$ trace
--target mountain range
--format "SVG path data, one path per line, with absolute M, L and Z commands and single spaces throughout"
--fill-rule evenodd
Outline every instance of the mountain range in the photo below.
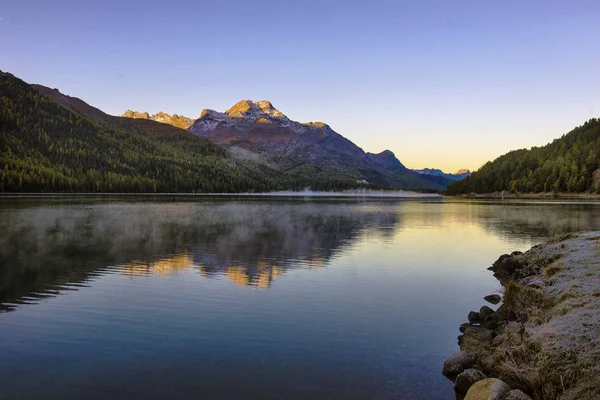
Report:
M 186 130 L 220 145 L 240 157 L 265 162 L 282 171 L 295 173 L 310 174 L 326 171 L 359 182 L 366 182 L 385 187 L 405 189 L 440 190 L 457 178 L 438 175 L 417 173 L 405 167 L 389 149 L 378 154 L 368 153 L 346 138 L 336 132 L 328 125 L 322 122 L 301 122 L 293 121 L 272 105 L 271 101 L 241 100 L 224 112 L 207 109 L 203 109 L 199 117 Z M 129 110 L 121 116 L 131 118 L 143 118 L 174 124 L 183 117 L 173 116 L 163 113 L 151 115 L 146 112 L 133 112 Z
M 471 171 L 467 169 L 461 169 L 454 173 L 446 173 L 438 169 L 424 168 L 426 169 L 412 170 L 420 174 L 427 175 L 444 177 L 452 181 L 458 181 L 463 179 L 471 175 Z
M 135 192 L 245 192 L 310 189 L 317 190 L 336 190 L 354 188 L 385 188 L 442 191 L 451 180 L 443 176 L 424 175 L 408 169 L 388 149 L 376 154 L 366 152 L 323 122 L 300 123 L 289 119 L 268 101 L 242 100 L 224 112 L 205 109 L 196 120 L 175 114 L 136 112 L 129 110 L 121 117 L 111 116 L 79 99 L 38 84 L 29 85 L 11 74 L 0 71 L 0 128 L 3 134 L 0 140 L 1 160 L 5 167 L 0 174 L 0 191 Z
M 437 177 L 425 177 L 406 169 L 389 150 L 376 155 L 367 153 L 323 123 L 298 123 L 288 119 L 268 102 L 241 101 L 223 114 L 207 110 L 185 130 L 174 125 L 191 123 L 185 117 L 129 112 L 131 118 L 111 116 L 79 99 L 41 85 L 30 85 L 11 74 L 0 71 L 0 161 L 4 167 L 0 172 L 0 191 L 9 192 L 251 192 L 281 190 L 341 190 L 355 188 L 393 188 L 435 191 L 443 190 L 448 181 Z

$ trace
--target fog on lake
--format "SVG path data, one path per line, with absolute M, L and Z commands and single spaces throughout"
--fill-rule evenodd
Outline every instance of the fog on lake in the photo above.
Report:
M 600 209 L 597 204 L 464 201 L 437 199 L 286 198 L 136 197 L 58 197 L 7 197 L 0 199 L 0 309 L 0 385 L 6 398 L 148 397 L 153 398 L 227 397 L 234 398 L 453 398 L 451 383 L 439 374 L 445 357 L 456 350 L 457 326 L 466 319 L 466 312 L 481 305 L 481 297 L 501 289 L 486 268 L 502 253 L 525 249 L 555 234 L 600 228 Z

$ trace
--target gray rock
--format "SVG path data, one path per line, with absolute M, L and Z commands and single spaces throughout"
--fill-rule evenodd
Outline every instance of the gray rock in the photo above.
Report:
M 493 263 L 491 267 L 490 267 L 487 269 L 495 272 L 500 266 L 502 262 L 506 259 L 512 257 L 508 254 L 503 254 Z
M 483 324 L 484 327 L 491 330 L 495 331 L 499 326 L 499 325 L 498 321 L 493 317 L 495 316 L 487 317 Z
M 471 323 L 464 323 L 460 325 L 459 330 L 461 333 L 465 333 L 464 332 L 468 327 L 472 326 Z
M 506 258 L 500 263 L 500 268 L 504 269 L 512 273 L 513 272 L 518 269 L 522 269 L 525 265 L 520 259 L 513 256 L 510 256 L 512 257 Z
M 485 306 L 482 306 L 479 312 L 479 314 L 480 320 L 481 320 L 485 321 L 488 317 L 492 317 L 495 312 L 494 310 L 489 307 L 484 305 Z
M 491 342 L 494 336 L 494 331 L 484 327 L 480 327 L 472 326 L 466 328 L 461 341 L 460 346 L 461 350 L 472 351 L 477 352 L 481 352 L 489 350 Z
M 476 382 L 472 385 L 465 396 L 465 400 L 502 400 L 505 395 L 510 391 L 510 387 L 507 384 L 500 380 L 495 378 L 487 378 Z
M 453 381 L 454 381 L 456 377 L 466 369 L 474 367 L 477 360 L 477 354 L 473 352 L 469 351 L 460 351 L 453 354 L 445 361 L 442 372 L 444 376 Z
M 484 300 L 494 305 L 499 304 L 502 299 L 502 297 L 500 295 L 496 294 L 492 294 L 487 296 L 486 297 L 485 295 Z
M 469 311 L 468 318 L 469 322 L 474 323 L 478 323 L 480 320 L 480 316 L 478 312 L 472 311 L 470 313 Z
M 508 255 L 507 257 L 502 256 L 494 263 L 491 269 L 494 273 L 494 276 L 498 279 L 502 281 L 503 279 L 511 277 L 516 271 L 521 269 L 525 267 L 526 265 L 522 259 L 522 257 Z
M 476 382 L 486 378 L 486 377 L 480 370 L 470 368 L 465 370 L 456 377 L 454 388 L 455 392 L 461 394 L 466 395 L 470 387 Z
M 502 399 L 503 400 L 532 400 L 532 398 L 519 389 L 513 389 L 508 392 Z
M 509 308 L 507 308 L 503 303 L 496 311 L 494 315 L 494 319 L 498 322 L 507 321 L 510 319 L 511 311 Z

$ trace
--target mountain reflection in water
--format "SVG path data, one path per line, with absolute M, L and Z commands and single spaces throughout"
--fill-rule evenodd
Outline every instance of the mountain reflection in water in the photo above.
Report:
M 3 310 L 12 310 L 15 305 L 32 302 L 82 285 L 95 276 L 118 270 L 127 277 L 171 275 L 189 269 L 195 269 L 204 277 L 226 276 L 235 283 L 265 288 L 286 269 L 304 267 L 321 267 L 347 244 L 352 243 L 366 228 L 384 232 L 398 225 L 399 216 L 391 206 L 382 208 L 353 202 L 329 203 L 234 202 L 207 203 L 120 203 L 96 205 L 36 205 L 2 204 L 0 226 L 3 233 L 0 239 L 0 301 Z
M 169 276 L 193 271 L 208 279 L 225 276 L 236 284 L 267 289 L 278 276 L 293 268 L 326 267 L 330 260 L 362 236 L 372 231 L 384 240 L 393 236 L 395 231 L 446 221 L 457 224 L 475 224 L 496 235 L 536 240 L 567 231 L 599 228 L 600 214 L 595 206 L 585 205 L 465 202 L 451 203 L 440 201 L 422 202 L 390 200 L 363 202 L 359 200 L 267 201 L 230 200 L 224 201 L 190 201 L 72 203 L 68 200 L 48 202 L 43 200 L 16 201 L 5 198 L 0 206 L 0 310 L 10 311 L 20 304 L 34 303 L 50 296 L 84 287 L 89 280 L 109 272 L 119 272 L 128 278 Z

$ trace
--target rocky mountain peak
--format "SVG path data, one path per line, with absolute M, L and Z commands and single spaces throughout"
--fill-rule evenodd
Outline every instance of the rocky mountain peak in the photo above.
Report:
M 460 169 L 454 174 L 458 175 L 465 174 L 469 174 L 472 172 L 468 169 Z
M 390 150 L 387 149 L 377 154 L 371 153 L 367 153 L 367 156 L 373 161 L 389 170 L 401 170 L 405 169 L 404 165 L 397 159 L 394 153 Z
M 267 100 L 255 101 L 257 100 L 241 100 L 225 112 L 226 115 L 231 118 L 239 118 L 248 120 L 252 122 L 260 118 L 267 118 L 269 117 L 287 120 L 287 117 L 273 106 L 271 102 Z
M 123 117 L 137 119 L 145 119 L 168 124 L 184 129 L 186 129 L 193 124 L 194 120 L 186 117 L 175 114 L 171 115 L 167 113 L 161 111 L 155 114 L 151 115 L 147 112 L 141 112 L 133 111 L 128 109 L 126 112 L 121 115 Z
M 133 111 L 128 109 L 122 116 L 123 117 L 138 119 L 151 119 L 151 118 L 148 112 L 141 112 Z

